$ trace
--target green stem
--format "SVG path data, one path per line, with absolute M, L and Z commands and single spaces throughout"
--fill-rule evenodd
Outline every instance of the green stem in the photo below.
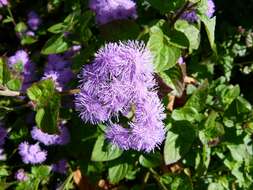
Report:
M 151 168 L 149 169 L 151 173 L 152 173 L 155 180 L 156 180 L 163 190 L 168 190 L 166 186 L 160 181 L 160 176 L 156 171 Z
M 73 178 L 74 173 L 72 172 L 67 179 L 65 184 L 64 185 L 63 190 L 66 190 L 64 189 L 68 190 L 69 188 L 68 187 L 70 183 Z
M 10 6 L 7 6 L 7 10 L 9 14 L 9 15 L 12 19 L 12 22 L 15 27 L 16 25 L 16 23 L 14 17 L 10 8 Z

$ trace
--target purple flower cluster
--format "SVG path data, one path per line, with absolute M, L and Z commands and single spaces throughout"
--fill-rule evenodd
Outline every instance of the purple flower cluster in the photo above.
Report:
M 60 160 L 56 163 L 52 165 L 52 171 L 55 172 L 62 174 L 65 174 L 67 171 L 67 161 L 65 159 L 61 159 L 63 160 Z
M 37 13 L 34 11 L 30 11 L 28 14 L 28 19 L 27 23 L 30 28 L 34 31 L 36 31 L 41 23 L 41 20 Z
M 64 90 L 66 88 L 66 84 L 72 79 L 73 79 L 74 75 L 71 69 L 71 63 L 70 61 L 66 59 L 66 56 L 56 55 L 57 54 L 53 54 L 48 56 L 48 63 L 45 68 L 44 77 L 43 75 L 42 80 L 45 79 L 49 79 L 49 78 L 53 80 L 55 84 L 57 90 L 60 91 Z
M 195 9 L 193 8 L 191 9 L 186 11 L 181 15 L 181 19 L 188 20 L 186 21 L 192 22 L 196 22 L 198 19 L 198 17 Z M 206 15 L 210 18 L 212 17 L 215 11 L 215 5 L 213 1 L 214 0 L 207 0 L 207 6 Z M 192 4 L 188 5 L 191 6 L 192 6 Z
M 153 76 L 153 66 L 152 64 L 153 58 L 150 52 L 145 46 L 145 44 L 137 41 L 130 41 L 123 43 L 110 43 L 106 45 L 98 51 L 92 64 L 85 65 L 80 76 L 80 86 L 81 92 L 76 97 L 76 108 L 80 113 L 80 117 L 85 121 L 94 124 L 101 122 L 109 122 L 106 134 L 107 138 L 113 143 L 125 150 L 131 149 L 142 150 L 149 152 L 163 142 L 165 134 L 164 126 L 162 121 L 165 116 L 163 113 L 164 109 L 157 95 L 156 87 L 156 83 Z M 132 111 L 130 110 L 134 110 L 134 118 L 128 123 L 130 127 L 124 128 L 118 124 L 112 124 L 112 118 L 117 118 L 121 115 L 126 116 Z
M 136 4 L 134 1 L 130 0 L 90 0 L 90 4 L 89 5 L 90 9 L 94 11 L 96 14 L 96 20 L 98 24 L 105 24 L 114 20 L 119 20 L 123 19 L 132 18 L 134 19 L 137 18 Z
M 27 181 L 28 180 L 28 176 L 26 172 L 25 173 L 24 169 L 19 169 L 15 174 L 15 179 L 19 181 Z
M 6 0 L 0 0 L 0 8 L 4 6 L 7 6 L 8 5 L 8 1 Z
M 15 73 L 19 73 L 24 76 L 23 77 L 22 91 L 25 91 L 32 83 L 36 79 L 35 70 L 35 65 L 30 60 L 27 52 L 23 50 L 18 50 L 13 56 L 9 57 L 8 61 L 8 65 L 11 70 Z
M 32 132 L 31 130 L 31 135 L 34 140 L 37 140 L 45 145 L 64 145 L 68 143 L 69 143 L 70 139 L 70 135 L 68 130 L 66 126 L 61 125 L 59 128 L 60 133 L 58 134 L 49 134 L 42 131 L 38 128 L 37 127 L 33 127 Z
M 41 149 L 38 143 L 29 145 L 28 142 L 25 141 L 20 144 L 18 150 L 23 162 L 26 164 L 32 163 L 30 164 L 36 164 L 41 163 L 45 161 L 47 156 L 47 151 Z

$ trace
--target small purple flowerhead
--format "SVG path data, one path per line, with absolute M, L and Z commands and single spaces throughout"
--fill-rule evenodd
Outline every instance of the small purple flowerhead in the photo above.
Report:
M 33 36 L 31 37 L 35 36 L 35 33 L 34 32 L 29 30 L 30 31 L 26 31 L 25 34 L 28 36 Z
M 38 143 L 30 145 L 27 141 L 20 143 L 18 148 L 20 156 L 21 156 L 22 160 L 25 164 L 30 164 L 28 163 L 35 164 L 41 163 L 45 161 L 47 156 L 47 151 L 41 149 Z
M 130 0 L 90 0 L 90 4 L 89 5 L 90 9 L 94 11 L 96 14 L 96 19 L 98 24 L 105 24 L 114 20 L 119 20 L 123 19 L 132 18 L 134 19 L 137 18 L 136 4 L 134 1 Z
M 8 1 L 6 0 L 0 0 L 0 8 L 4 6 L 7 6 L 8 5 Z
M 52 171 L 62 174 L 66 174 L 67 170 L 67 160 L 63 159 L 61 160 L 56 163 L 52 165 Z
M 69 143 L 70 139 L 70 135 L 68 129 L 63 125 L 62 124 L 59 128 L 59 134 L 49 134 L 42 131 L 39 128 L 35 127 L 31 130 L 31 135 L 34 140 L 37 140 L 45 145 L 65 145 Z
M 34 11 L 30 11 L 28 14 L 28 20 L 27 22 L 30 28 L 35 31 L 36 30 L 37 30 L 41 22 L 41 20 L 37 13 Z
M 22 50 L 18 50 L 13 56 L 9 57 L 8 62 L 9 67 L 16 70 L 17 69 L 23 71 L 26 66 L 27 65 L 28 65 L 30 61 L 29 58 L 28 53 L 26 51 Z
M 215 11 L 215 5 L 213 1 L 214 0 L 208 0 L 208 6 L 206 14 L 210 19 L 212 17 Z
M 19 169 L 15 174 L 15 179 L 19 181 L 27 181 L 28 180 L 28 176 L 26 172 L 25 173 L 24 169 Z
M 54 83 L 56 91 L 57 89 L 60 93 L 63 89 L 63 85 L 60 83 L 59 82 L 60 74 L 58 72 L 54 71 L 50 71 L 43 74 L 45 75 L 42 77 L 42 80 L 49 79 L 51 79 Z
M 0 126 L 0 147 L 2 147 L 4 145 L 6 137 L 7 137 L 7 133 L 6 129 Z
M 196 14 L 196 10 L 194 7 L 190 9 L 185 11 L 180 17 L 182 19 L 187 20 L 187 21 L 192 23 L 197 21 L 198 19 L 197 12 Z M 206 13 L 207 17 L 211 18 L 213 15 L 215 11 L 215 5 L 213 1 L 214 0 L 207 0 L 207 8 Z M 190 3 L 189 6 L 190 7 L 194 4 Z
M 180 17 L 181 19 L 186 20 L 187 20 L 187 21 L 192 23 L 197 21 L 198 19 L 198 17 L 195 10 L 188 10 L 190 11 L 185 11 Z
M 181 65 L 185 63 L 184 58 L 183 57 L 179 57 L 179 59 L 177 61 L 178 64 Z

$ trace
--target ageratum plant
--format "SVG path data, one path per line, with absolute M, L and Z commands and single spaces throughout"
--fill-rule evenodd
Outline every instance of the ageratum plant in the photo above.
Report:
M 248 0 L 243 1 L 215 0 L 95 0 L 73 1 L 69 0 L 23 1 L 0 0 L 0 189 L 35 190 L 68 190 L 72 189 L 89 190 L 125 190 L 249 190 L 253 188 L 252 178 L 253 149 L 252 136 L 253 132 L 252 91 L 250 82 L 252 78 L 252 49 L 253 45 L 252 20 L 252 3 Z

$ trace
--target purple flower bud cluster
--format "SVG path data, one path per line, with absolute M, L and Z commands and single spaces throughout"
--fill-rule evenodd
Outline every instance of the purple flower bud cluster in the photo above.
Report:
M 64 90 L 66 88 L 66 84 L 72 79 L 73 79 L 74 75 L 71 69 L 71 62 L 68 60 L 66 59 L 69 57 L 53 54 L 48 56 L 48 63 L 45 68 L 44 77 L 43 75 L 42 80 L 51 78 L 54 82 L 57 90 L 60 91 Z
M 69 143 L 70 139 L 70 135 L 68 129 L 63 125 L 62 124 L 59 128 L 59 134 L 49 134 L 42 131 L 39 128 L 35 127 L 31 130 L 31 135 L 34 140 L 37 140 L 45 145 L 64 145 L 68 143 Z
M 28 180 L 28 176 L 26 172 L 25 173 L 24 169 L 19 169 L 15 174 L 15 179 L 22 182 L 23 181 L 27 181 Z
M 130 18 L 136 19 L 137 17 L 136 4 L 134 1 L 130 0 L 90 0 L 89 6 L 91 10 L 93 10 L 96 14 L 96 20 L 98 24 L 105 24 L 114 20 L 118 20 Z
M 34 144 L 30 144 L 26 141 L 19 144 L 18 150 L 23 162 L 26 164 L 32 163 L 30 164 L 36 164 L 41 163 L 45 161 L 47 156 L 47 151 L 41 149 L 41 148 L 38 143 Z
M 0 8 L 8 5 L 8 1 L 6 0 L 0 0 Z
M 80 86 L 81 92 L 76 95 L 76 108 L 80 113 L 80 117 L 85 121 L 94 124 L 102 122 L 108 122 L 108 126 L 106 134 L 107 139 L 121 148 L 125 150 L 132 149 L 149 152 L 162 143 L 165 137 L 165 132 L 162 120 L 165 118 L 164 109 L 158 97 L 156 89 L 156 83 L 153 74 L 153 64 L 152 66 L 153 57 L 148 49 L 146 48 L 144 43 L 136 41 L 130 41 L 126 42 L 112 43 L 107 44 L 96 53 L 95 58 L 92 64 L 85 65 L 80 75 Z M 112 123 L 113 118 L 119 118 L 120 115 L 127 116 L 134 109 L 134 117 L 128 124 L 128 128 L 123 128 L 121 125 Z
M 181 19 L 187 20 L 189 22 L 196 22 L 198 19 L 198 17 L 195 9 L 193 8 L 191 9 L 186 11 L 181 15 Z M 210 18 L 212 17 L 215 11 L 215 5 L 213 1 L 214 0 L 207 0 L 207 6 L 206 15 Z M 192 6 L 192 4 L 188 5 L 191 6 Z
M 57 173 L 64 174 L 67 172 L 67 160 L 63 159 L 61 160 L 60 160 L 56 163 L 52 165 L 52 171 Z
M 8 66 L 14 73 L 18 73 L 22 75 L 23 75 L 23 80 L 22 89 L 20 90 L 25 91 L 36 79 L 35 70 L 35 66 L 29 58 L 28 54 L 26 51 L 22 50 L 18 50 L 13 56 L 9 57 L 8 62 Z
M 30 28 L 34 31 L 36 31 L 41 23 L 41 20 L 38 14 L 34 11 L 30 11 L 28 14 L 28 19 L 27 23 Z

